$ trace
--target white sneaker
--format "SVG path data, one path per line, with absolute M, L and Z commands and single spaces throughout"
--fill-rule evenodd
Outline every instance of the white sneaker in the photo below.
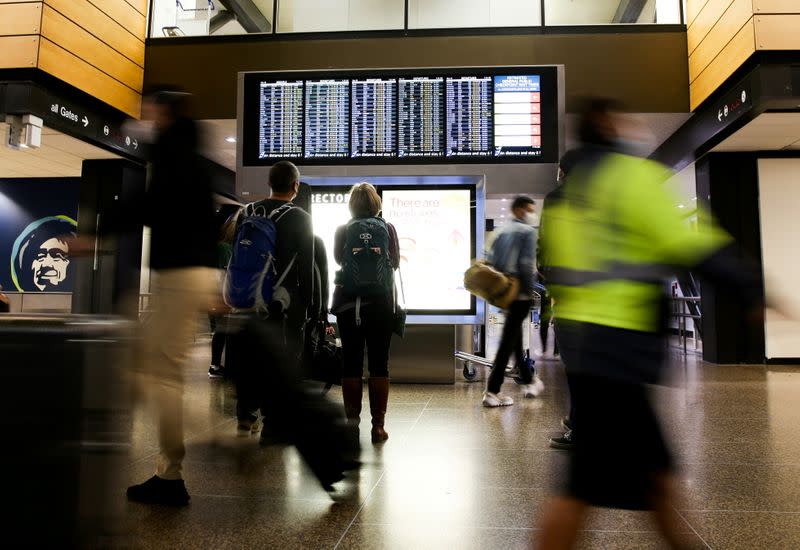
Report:
M 521 386 L 523 397 L 528 398 L 533 398 L 537 397 L 543 393 L 545 387 L 542 381 L 538 376 L 534 374 L 532 383 Z
M 505 396 L 499 393 L 495 393 L 484 391 L 482 403 L 484 407 L 492 407 L 509 406 L 513 404 L 513 400 L 511 397 Z

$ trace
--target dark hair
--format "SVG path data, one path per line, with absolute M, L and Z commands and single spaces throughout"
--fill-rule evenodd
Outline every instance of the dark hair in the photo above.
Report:
M 535 205 L 535 201 L 531 198 L 527 196 L 518 196 L 513 200 L 511 208 L 512 212 L 516 210 L 521 208 L 525 208 L 529 205 Z
M 624 111 L 624 107 L 622 103 L 617 100 L 610 98 L 589 98 L 584 100 L 579 114 L 578 133 L 579 140 L 584 143 L 590 144 L 605 145 L 609 144 L 609 138 L 606 134 L 601 126 L 601 120 L 611 114 Z
M 279 161 L 270 168 L 268 180 L 270 189 L 274 192 L 283 194 L 291 191 L 293 183 L 299 180 L 300 176 L 299 170 L 292 162 L 286 161 Z
M 559 169 L 563 172 L 565 177 L 569 175 L 573 168 L 579 163 L 581 159 L 581 155 L 580 151 L 576 150 L 570 150 L 563 155 L 559 161 Z

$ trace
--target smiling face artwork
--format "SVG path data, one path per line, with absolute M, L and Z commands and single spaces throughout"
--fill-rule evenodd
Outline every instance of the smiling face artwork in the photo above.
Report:
M 12 280 L 19 291 L 64 292 L 71 291 L 71 277 L 68 238 L 75 235 L 77 222 L 65 216 L 56 216 L 39 219 L 28 225 L 19 236 L 14 244 L 12 259 Z

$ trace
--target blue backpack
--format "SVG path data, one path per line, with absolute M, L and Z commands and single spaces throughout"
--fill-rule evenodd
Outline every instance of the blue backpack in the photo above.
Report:
M 231 308 L 245 310 L 265 308 L 272 300 L 275 289 L 279 287 L 295 262 L 296 255 L 291 259 L 279 278 L 276 267 L 277 222 L 294 206 L 289 203 L 281 206 L 267 215 L 263 206 L 256 206 L 251 203 L 246 206 L 238 226 L 232 246 L 232 256 L 227 268 L 223 291 L 224 302 Z

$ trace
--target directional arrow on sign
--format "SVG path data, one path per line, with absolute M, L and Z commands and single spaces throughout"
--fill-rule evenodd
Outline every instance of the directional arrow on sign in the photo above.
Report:
M 87 127 L 89 123 L 89 120 L 85 115 L 82 120 L 84 127 Z

